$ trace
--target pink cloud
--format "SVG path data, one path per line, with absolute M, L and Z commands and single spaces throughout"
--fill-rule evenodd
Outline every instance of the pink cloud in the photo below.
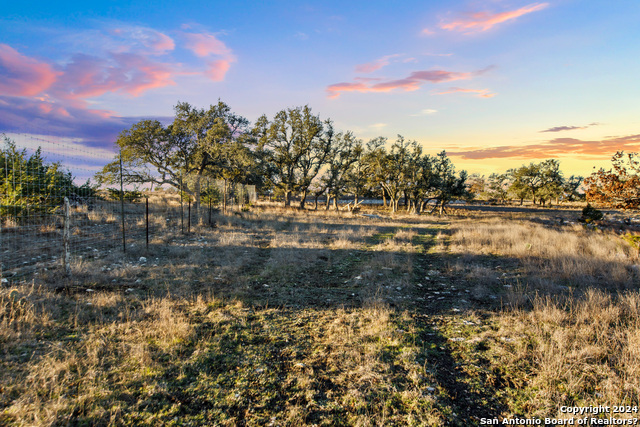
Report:
M 328 86 L 326 90 L 329 98 L 338 98 L 342 92 L 388 92 L 396 90 L 413 91 L 418 90 L 424 83 L 437 83 L 471 78 L 475 75 L 486 72 L 487 68 L 473 73 L 469 72 L 456 72 L 441 70 L 428 70 L 412 72 L 408 77 L 401 79 L 384 81 L 373 84 L 366 84 L 370 83 L 361 79 L 356 83 L 339 83 Z
M 599 140 L 587 141 L 571 138 L 558 138 L 541 143 L 518 146 L 506 146 L 472 149 L 464 151 L 447 151 L 448 155 L 471 159 L 514 158 L 537 159 L 568 156 L 587 158 L 609 156 L 620 150 L 636 152 L 640 150 L 640 134 Z
M 151 89 L 175 84 L 172 78 L 176 74 L 171 65 L 153 61 L 145 56 L 129 53 L 118 53 L 113 55 L 108 59 L 101 58 L 85 55 L 76 55 L 66 67 L 58 85 L 55 86 L 56 93 L 61 98 L 80 100 L 88 98 L 97 97 L 109 92 L 124 92 L 136 97 L 144 92 Z
M 206 74 L 211 80 L 216 81 L 220 81 L 224 80 L 226 73 L 229 69 L 232 61 L 231 60 L 221 59 L 222 60 L 217 60 L 210 63 L 208 68 Z
M 207 57 L 213 55 L 217 55 L 228 56 L 232 54 L 230 49 L 221 41 L 217 39 L 214 35 L 206 33 L 191 33 L 185 34 L 186 42 L 186 47 L 192 51 L 199 57 Z
M 534 3 L 516 10 L 499 13 L 479 12 L 470 14 L 467 18 L 463 18 L 449 22 L 439 24 L 440 28 L 451 31 L 457 31 L 471 33 L 478 31 L 486 31 L 501 23 L 515 19 L 526 14 L 541 10 L 547 7 L 549 3 Z
M 116 51 L 121 53 L 128 52 L 135 52 L 150 55 L 163 55 L 175 49 L 175 43 L 173 39 L 165 34 L 150 28 L 135 26 L 129 27 L 125 27 L 114 28 L 111 33 L 121 40 L 120 47 Z
M 0 44 L 0 95 L 17 96 L 31 96 L 39 94 L 53 85 L 57 78 L 58 74 L 51 65 L 23 55 L 8 45 Z
M 370 73 L 382 68 L 385 66 L 389 65 L 391 59 L 402 55 L 398 54 L 393 54 L 391 55 L 387 55 L 381 58 L 371 62 L 363 64 L 358 65 L 355 67 L 355 71 L 361 73 Z
M 186 39 L 186 47 L 195 53 L 195 55 L 202 58 L 208 58 L 214 56 L 218 56 L 222 58 L 209 62 L 204 75 L 216 82 L 223 81 L 225 76 L 231 65 L 236 59 L 231 50 L 221 41 L 216 38 L 215 35 L 207 33 L 190 33 L 183 35 Z
M 494 97 L 496 95 L 494 93 L 490 93 L 488 89 L 469 89 L 454 87 L 444 91 L 436 93 L 440 95 L 455 93 L 470 93 L 475 94 L 479 97 L 488 98 Z

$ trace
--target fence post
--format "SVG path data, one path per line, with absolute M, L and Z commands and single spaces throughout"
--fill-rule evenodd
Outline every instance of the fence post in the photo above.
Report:
M 180 185 L 180 189 L 179 193 L 180 197 L 180 205 L 181 211 L 180 209 L 181 215 L 181 233 L 184 234 L 184 219 L 183 198 L 183 179 L 182 174 L 181 172 Z
M 146 248 L 148 251 L 149 245 L 149 200 L 148 196 L 145 196 L 146 202 Z
M 66 275 L 70 276 L 71 272 L 70 263 L 70 205 L 68 197 L 64 197 L 64 215 L 63 238 L 63 263 Z
M 120 162 L 120 186 L 121 194 L 120 192 L 121 209 L 121 213 L 122 235 L 123 253 L 126 253 L 126 239 L 125 228 L 124 205 L 124 200 L 123 177 L 122 154 L 122 150 L 120 150 L 120 154 L 119 158 Z

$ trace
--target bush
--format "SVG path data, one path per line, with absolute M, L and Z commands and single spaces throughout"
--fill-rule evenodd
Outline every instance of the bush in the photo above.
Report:
M 595 221 L 601 220 L 604 218 L 604 214 L 599 210 L 594 208 L 589 204 L 582 210 L 582 215 L 580 219 L 582 221 L 588 223 Z
M 110 199 L 115 200 L 121 200 L 122 194 L 125 202 L 135 203 L 140 201 L 144 197 L 144 193 L 137 190 L 124 190 L 124 196 L 122 191 L 118 189 L 112 188 L 108 188 L 107 190 L 109 194 Z
M 73 182 L 73 177 L 70 172 L 64 171 L 58 163 L 45 164 L 39 147 L 30 157 L 25 149 L 20 152 L 13 141 L 5 137 L 4 142 L 5 146 L 0 152 L 0 214 L 4 218 L 10 218 L 22 222 L 35 215 L 50 214 L 56 213 L 63 204 L 65 197 L 77 197 L 95 191 L 88 182 L 79 188 Z

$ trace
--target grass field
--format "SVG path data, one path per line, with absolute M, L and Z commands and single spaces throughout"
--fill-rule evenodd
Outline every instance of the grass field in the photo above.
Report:
M 11 283 L 0 288 L 0 425 L 318 425 L 479 425 L 482 418 L 573 418 L 562 406 L 637 405 L 640 394 L 640 268 L 635 249 L 613 232 L 554 222 L 540 213 L 506 213 L 499 216 L 475 212 L 450 217 L 410 216 L 371 218 L 339 212 L 287 211 L 259 205 L 250 212 L 216 216 L 217 228 L 200 227 L 189 235 L 170 232 L 154 236 L 149 249 L 133 248 L 124 256 L 115 252 L 93 260 L 74 260 L 71 279 L 52 269 L 25 283 Z M 615 418 L 639 418 L 632 410 Z

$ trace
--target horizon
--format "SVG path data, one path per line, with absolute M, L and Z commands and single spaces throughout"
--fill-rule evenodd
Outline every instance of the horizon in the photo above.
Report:
M 597 1 L 566 0 L 543 2 L 489 0 L 482 2 L 405 2 L 401 5 L 353 2 L 296 3 L 281 1 L 264 6 L 242 1 L 233 5 L 192 1 L 165 4 L 154 10 L 141 3 L 112 3 L 88 9 L 78 1 L 57 5 L 37 1 L 9 4 L 1 21 L 5 30 L 0 38 L 0 134 L 23 135 L 26 141 L 45 136 L 85 154 L 87 170 L 98 167 L 97 161 L 114 152 L 116 135 L 144 117 L 172 119 L 174 104 L 183 100 L 200 109 L 221 100 L 253 123 L 262 113 L 271 119 L 279 110 L 308 104 L 321 119 L 332 118 L 337 130 L 350 131 L 365 141 L 383 135 L 392 143 L 398 134 L 419 142 L 430 155 L 445 150 L 458 169 L 486 175 L 550 158 L 557 158 L 565 175 L 590 175 L 594 167 L 609 169 L 615 151 L 640 151 L 639 88 L 635 81 L 640 65 L 634 59 L 640 44 L 640 30 L 635 23 L 640 15 L 640 3 L 621 0 L 614 7 Z

